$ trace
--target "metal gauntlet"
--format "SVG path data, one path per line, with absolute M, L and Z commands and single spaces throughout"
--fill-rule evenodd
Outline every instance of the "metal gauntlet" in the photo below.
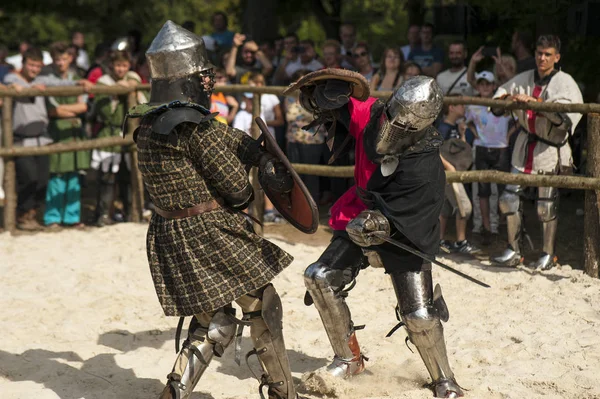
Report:
M 366 210 L 361 212 L 358 216 L 350 221 L 347 226 L 346 230 L 351 240 L 356 244 L 362 247 L 367 247 L 373 245 L 379 245 L 384 243 L 384 240 L 376 236 L 374 233 L 379 233 L 389 237 L 390 233 L 390 225 L 388 220 L 380 211 L 374 210 Z
M 292 190 L 294 183 L 293 179 L 290 173 L 280 161 L 274 156 L 266 152 L 260 157 L 259 168 L 259 182 L 263 188 L 271 192 L 282 194 L 290 192 Z

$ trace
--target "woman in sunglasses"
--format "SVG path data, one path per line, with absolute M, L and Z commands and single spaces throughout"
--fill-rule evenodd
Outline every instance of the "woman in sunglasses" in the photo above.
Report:
M 380 70 L 375 74 L 370 82 L 370 87 L 371 91 L 375 91 L 379 90 L 384 91 L 390 91 L 399 86 L 403 82 L 402 73 L 402 68 L 404 61 L 402 53 L 398 48 L 386 48 L 383 53 L 383 56 L 380 65 Z
M 360 43 L 353 49 L 352 53 L 354 64 L 358 72 L 362 75 L 370 82 L 373 77 L 375 70 L 371 63 L 371 59 L 367 45 L 364 43 Z

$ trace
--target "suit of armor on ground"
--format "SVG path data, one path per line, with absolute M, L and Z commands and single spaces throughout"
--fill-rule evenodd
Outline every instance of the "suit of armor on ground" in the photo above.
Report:
M 139 167 L 156 210 L 149 225 L 147 240 L 147 252 L 152 276 L 160 303 L 167 316 L 193 316 L 186 338 L 160 399 L 188 398 L 214 356 L 220 357 L 235 338 L 239 325 L 249 325 L 254 348 L 251 353 L 257 356 L 264 372 L 261 378 L 260 395 L 267 386 L 269 399 L 297 399 L 282 333 L 282 315 L 281 302 L 270 281 L 292 262 L 292 257 L 275 245 L 257 235 L 241 212 L 252 201 L 253 193 L 246 170 L 246 165 L 258 166 L 262 184 L 269 184 L 271 190 L 285 192 L 290 176 L 279 168 L 278 162 L 247 134 L 217 122 L 209 112 L 211 91 L 213 87 L 213 66 L 209 64 L 202 39 L 168 20 L 146 52 L 152 79 L 151 103 L 137 107 L 130 112 L 129 117 L 141 117 L 140 126 L 134 134 L 138 147 Z M 234 317 L 233 301 L 237 302 L 244 313 L 241 321 Z
M 433 381 L 431 385 L 436 397 L 451 398 L 463 396 L 448 362 L 441 320 L 447 321 L 448 313 L 438 284 L 434 291 L 430 263 L 410 253 L 400 250 L 379 238 L 380 233 L 432 256 L 439 250 L 439 215 L 444 199 L 445 175 L 439 153 L 442 138 L 432 125 L 442 106 L 442 93 L 433 79 L 422 76 L 409 79 L 401 85 L 385 103 L 368 96 L 367 82 L 348 71 L 325 70 L 306 75 L 287 90 L 301 89 L 300 102 L 329 128 L 329 140 L 333 140 L 334 153 L 340 152 L 339 141 L 347 142 L 348 135 L 355 139 L 355 185 L 331 207 L 330 225 L 334 231 L 332 242 L 318 260 L 307 268 L 304 275 L 307 291 L 306 304 L 314 303 L 320 315 L 335 355 L 327 370 L 335 376 L 346 377 L 363 372 L 365 358 L 359 346 L 350 312 L 345 300 L 348 291 L 361 269 L 369 266 L 382 268 L 390 275 L 398 301 L 397 312 L 406 328 L 410 340 L 416 347 Z

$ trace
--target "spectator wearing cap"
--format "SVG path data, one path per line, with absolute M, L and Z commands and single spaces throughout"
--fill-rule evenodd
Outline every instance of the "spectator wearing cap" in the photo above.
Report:
M 221 11 L 216 11 L 212 16 L 211 21 L 213 29 L 213 33 L 210 34 L 215 40 L 217 44 L 220 48 L 227 48 L 232 47 L 234 39 L 234 32 L 228 30 L 228 18 L 226 14 Z
M 495 116 L 486 106 L 476 105 L 469 105 L 466 109 L 466 122 L 475 127 L 471 129 L 477 134 L 474 142 L 475 148 L 475 169 L 480 170 L 494 170 L 506 172 L 510 171 L 510 164 L 508 146 L 508 137 L 510 117 L 504 116 Z M 484 245 L 490 244 L 491 234 L 497 234 L 498 214 L 496 204 L 490 212 L 490 197 L 492 193 L 491 183 L 479 183 L 473 188 L 474 198 L 479 197 L 475 212 L 479 213 L 477 205 L 479 205 L 481 220 L 476 215 L 474 225 L 476 231 L 483 227 L 481 231 Z M 476 89 L 482 98 L 492 98 L 497 88 L 494 75 L 491 71 L 483 71 L 475 75 Z M 497 192 L 494 196 L 494 203 L 497 204 L 497 195 L 501 194 L 504 186 L 497 184 Z M 491 218 L 491 213 L 493 217 L 493 224 Z
M 450 44 L 448 50 L 448 56 L 450 63 L 450 68 L 438 74 L 436 80 L 445 95 L 456 94 L 466 96 L 472 96 L 474 93 L 473 87 L 469 83 L 467 77 L 467 68 L 465 65 L 465 61 L 467 57 L 467 51 L 466 44 L 462 41 L 455 41 Z
M 435 78 L 442 69 L 444 60 L 444 51 L 433 44 L 434 27 L 433 24 L 427 23 L 421 27 L 420 36 L 421 42 L 420 46 L 412 50 L 408 59 L 417 63 L 421 68 L 423 74 Z
M 352 51 L 352 55 L 354 60 L 354 64 L 357 71 L 366 78 L 369 82 L 372 80 L 375 70 L 372 65 L 370 53 L 368 47 L 366 43 L 358 43 Z
M 229 57 L 225 66 L 227 75 L 236 83 L 240 83 L 243 76 L 253 72 L 261 72 L 264 76 L 268 76 L 272 73 L 273 69 L 271 62 L 259 48 L 257 44 L 252 40 L 248 40 L 245 34 L 236 33 L 233 38 L 233 45 Z M 238 50 L 241 46 L 241 56 L 238 62 Z
M 420 42 L 420 35 L 421 27 L 417 24 L 412 24 L 408 27 L 407 34 L 407 38 L 408 44 L 400 48 L 406 61 L 409 57 L 410 53 L 419 46 Z

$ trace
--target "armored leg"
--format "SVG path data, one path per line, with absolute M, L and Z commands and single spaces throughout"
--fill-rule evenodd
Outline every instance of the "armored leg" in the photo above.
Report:
M 350 312 L 345 300 L 347 294 L 344 290 L 345 286 L 351 283 L 358 273 L 365 261 L 361 248 L 344 238 L 336 237 L 315 264 L 309 265 L 304 274 L 305 285 L 312 301 L 317 308 L 335 355 L 333 361 L 328 367 L 328 371 L 332 374 L 339 377 L 345 377 L 357 374 L 364 370 L 364 357 L 360 350 Z
M 557 225 L 557 211 L 559 199 L 558 189 L 551 187 L 538 187 L 537 212 L 539 219 L 542 223 L 543 229 L 543 252 L 539 259 L 532 266 L 538 269 L 547 270 L 556 265 L 556 258 L 554 254 Z
M 250 331 L 255 350 L 251 353 L 256 353 L 264 372 L 261 381 L 261 396 L 263 386 L 268 386 L 268 394 L 270 399 L 295 399 L 297 395 L 293 384 L 290 367 L 282 332 L 282 311 L 281 300 L 273 286 L 269 284 L 263 289 L 245 296 L 236 301 L 242 308 L 245 319 L 251 322 Z
M 188 335 L 176 360 L 172 371 L 168 376 L 168 382 L 159 399 L 185 399 L 190 397 L 193 390 L 214 356 L 221 357 L 226 347 L 234 340 L 237 327 L 233 314 L 233 308 L 223 308 L 212 314 L 206 313 L 194 316 L 188 329 Z
M 492 258 L 492 262 L 508 266 L 515 266 L 521 263 L 522 257 L 520 253 L 520 242 L 522 230 L 521 203 L 519 195 L 523 188 L 518 185 L 507 185 L 499 200 L 499 207 L 501 212 L 506 215 L 509 247 L 499 256 Z
M 449 365 L 441 321 L 441 317 L 445 322 L 448 318 L 448 312 L 442 297 L 440 287 L 436 287 L 437 297 L 434 302 L 431 271 L 430 266 L 429 269 L 418 272 L 402 272 L 390 274 L 397 297 L 402 320 L 405 324 L 410 341 L 415 345 L 433 381 L 432 386 L 435 396 L 439 398 L 455 398 L 463 396 L 463 392 L 456 382 L 454 375 Z

